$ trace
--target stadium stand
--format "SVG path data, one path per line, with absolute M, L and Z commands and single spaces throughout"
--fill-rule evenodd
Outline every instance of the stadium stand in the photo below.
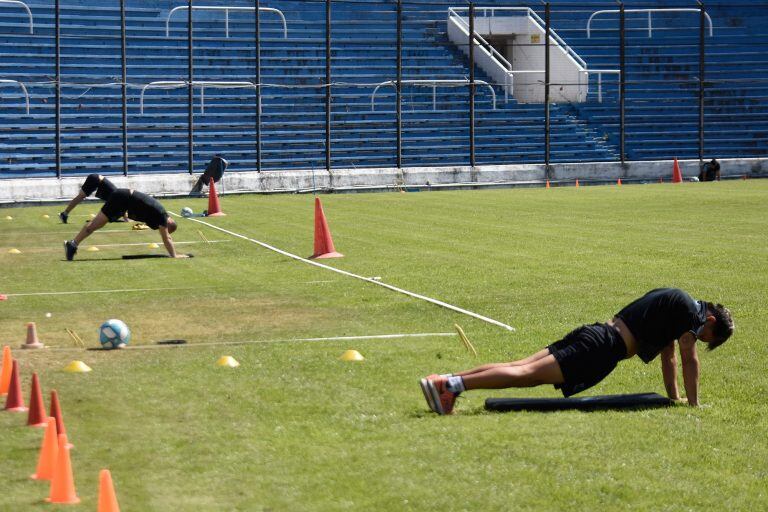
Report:
M 326 168 L 325 1 L 262 1 L 261 26 L 261 170 Z M 385 0 L 333 1 L 332 6 L 332 84 L 331 151 L 333 168 L 392 167 L 396 165 L 396 94 L 389 82 L 396 78 L 396 2 Z M 67 0 L 61 1 L 61 176 L 122 173 L 121 41 L 119 1 Z M 129 173 L 188 172 L 187 79 L 188 75 L 187 20 L 186 2 L 159 0 L 127 1 L 128 143 Z M 653 15 L 653 36 L 648 38 L 647 17 L 628 15 L 627 54 L 627 159 L 696 158 L 698 134 L 698 13 L 661 13 Z M 255 35 L 253 3 L 236 0 L 210 0 L 204 5 L 240 8 L 194 10 L 194 167 L 200 171 L 213 154 L 226 155 L 232 171 L 257 170 L 256 128 L 257 122 Z M 458 2 L 403 2 L 403 166 L 465 166 L 469 161 L 468 58 L 446 36 L 447 9 Z M 56 176 L 55 141 L 55 17 L 52 1 L 29 3 L 33 21 L 15 2 L 0 6 L 0 177 Z M 755 45 L 768 9 L 760 17 L 747 7 L 721 2 L 706 5 L 714 23 L 714 36 L 707 39 L 706 143 L 708 156 L 765 156 L 768 89 L 763 81 L 767 56 Z M 477 164 L 541 163 L 544 159 L 544 105 L 506 99 L 503 87 L 477 68 L 475 78 L 493 87 L 476 86 L 475 145 Z M 617 77 L 603 77 L 601 100 L 592 81 L 587 102 L 551 105 L 551 162 L 616 161 L 619 157 Z M 587 37 L 586 22 L 596 10 L 616 8 L 615 2 L 552 2 L 552 26 L 593 69 L 618 67 L 618 17 L 605 16 L 593 22 L 591 37 Z M 681 2 L 626 2 L 628 8 L 681 6 Z M 182 87 L 160 88 L 156 82 L 182 82 Z M 531 7 L 543 16 L 542 3 L 514 3 Z M 20 84 L 29 91 L 29 114 Z M 476 5 L 512 5 L 493 0 Z

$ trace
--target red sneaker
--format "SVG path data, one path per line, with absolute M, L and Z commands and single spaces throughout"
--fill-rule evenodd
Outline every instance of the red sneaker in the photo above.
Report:
M 433 412 L 438 412 L 428 384 L 430 380 L 431 381 L 437 378 L 439 378 L 439 374 L 432 374 L 420 380 L 420 386 L 429 407 Z
M 435 404 L 435 412 L 441 415 L 447 415 L 452 414 L 455 402 L 458 395 L 448 390 L 446 385 L 447 383 L 447 378 L 438 376 L 437 378 L 426 381 L 433 400 Z

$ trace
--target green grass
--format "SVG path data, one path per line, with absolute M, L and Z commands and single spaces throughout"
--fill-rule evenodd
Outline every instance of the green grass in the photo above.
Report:
M 22 344 L 27 321 L 36 321 L 41 340 L 53 349 L 35 352 L 13 350 L 23 369 L 25 395 L 32 370 L 38 372 L 45 392 L 58 389 L 70 440 L 77 446 L 71 455 L 82 510 L 95 510 L 98 470 L 111 468 L 122 509 L 143 511 L 300 510 L 760 510 L 768 508 L 767 350 L 762 331 L 768 311 L 768 202 L 768 181 L 701 184 L 322 196 L 336 246 L 346 257 L 325 263 L 466 308 L 517 327 L 513 333 L 361 281 L 298 262 L 191 221 L 181 221 L 176 241 L 202 241 L 197 231 L 222 243 L 181 246 L 197 255 L 193 260 L 122 260 L 120 255 L 153 252 L 144 245 L 109 247 L 105 244 L 160 242 L 156 232 L 132 232 L 126 225 L 112 224 L 86 241 L 74 262 L 63 261 L 62 241 L 71 238 L 97 203 L 81 205 L 67 227 L 54 219 L 59 207 L 10 208 L 0 211 L 0 294 L 151 288 L 177 288 L 160 292 L 17 296 L 0 303 L 0 343 Z M 583 323 L 606 320 L 630 300 L 658 286 L 679 286 L 695 296 L 729 305 L 738 329 L 733 339 L 713 353 L 702 352 L 701 407 L 631 411 L 491 414 L 481 407 L 487 396 L 559 396 L 552 388 L 467 393 L 453 418 L 429 414 L 416 381 L 425 374 L 461 370 L 476 364 L 525 356 Z M 312 197 L 284 195 L 224 197 L 221 204 L 229 216 L 207 221 L 305 257 L 312 253 Z M 0 510 L 59 510 L 43 502 L 49 487 L 26 478 L 34 471 L 41 432 L 24 427 L 22 415 L 0 412 Z M 73 329 L 95 347 L 99 323 L 117 316 L 133 328 L 132 346 L 149 346 L 164 338 L 186 338 L 190 346 L 105 353 L 72 349 L 65 328 Z M 621 364 L 613 374 L 586 394 L 664 391 L 658 361 L 645 365 L 636 359 Z M 217 346 L 209 343 L 402 333 L 450 332 L 453 323 L 461 324 L 481 355 L 471 359 L 456 337 L 345 341 L 263 343 Z M 91 374 L 68 374 L 61 370 L 72 359 L 81 359 L 94 368 Z M 203 199 L 163 201 L 170 210 L 205 207 Z M 363 363 L 342 363 L 337 356 L 352 347 L 367 357 Z M 213 362 L 226 353 L 242 363 L 237 370 L 217 368 Z M 100 252 L 85 252 L 87 245 L 102 245 Z

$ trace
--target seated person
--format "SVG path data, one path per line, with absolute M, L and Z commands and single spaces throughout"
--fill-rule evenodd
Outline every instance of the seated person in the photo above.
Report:
M 711 161 L 703 165 L 699 177 L 699 181 L 720 181 L 720 164 L 714 157 Z

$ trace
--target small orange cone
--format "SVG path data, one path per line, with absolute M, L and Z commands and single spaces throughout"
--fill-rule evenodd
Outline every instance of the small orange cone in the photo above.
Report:
M 546 189 L 550 189 L 551 188 L 550 185 L 550 181 L 548 180 L 546 180 L 546 184 L 545 187 Z
M 69 450 L 71 449 L 67 445 L 66 434 L 58 434 L 58 453 L 55 466 L 54 473 L 51 483 L 49 498 L 46 499 L 47 502 L 58 504 L 76 504 L 81 501 L 76 494 Z
M 32 378 L 30 404 L 27 425 L 40 428 L 46 427 L 47 423 L 47 416 L 44 407 L 41 390 L 38 377 L 36 373 L 33 373 Z
M 673 173 L 672 182 L 675 183 L 680 183 L 683 181 L 681 171 L 678 162 L 677 158 L 674 159 L 673 168 Z
M 581 187 L 580 186 L 578 178 L 577 178 L 575 182 L 575 187 L 577 188 Z
M 25 344 L 20 347 L 23 349 L 35 349 L 44 348 L 45 345 L 39 341 L 36 330 L 36 324 L 33 322 L 29 322 L 27 325 L 27 335 Z
M 618 178 L 617 182 L 617 186 L 622 186 L 622 183 L 621 178 Z
M 6 400 L 5 410 L 13 412 L 27 412 L 28 410 L 25 405 L 22 393 L 18 365 L 18 361 L 14 360 L 9 391 Z
M 209 194 L 208 211 L 207 216 L 226 216 L 221 210 L 217 193 L 215 187 L 213 178 L 211 176 L 209 183 Z
M 9 389 L 12 370 L 13 360 L 10 347 L 6 344 L 3 348 L 2 370 L 0 372 L 0 396 L 4 396 L 8 394 L 8 389 Z
M 50 481 L 53 477 L 54 470 L 56 462 L 58 450 L 58 438 L 56 430 L 56 423 L 55 418 L 49 417 L 46 420 L 46 427 L 41 446 L 36 472 L 29 477 L 34 480 L 46 480 Z
M 107 469 L 101 469 L 99 477 L 99 491 L 97 512 L 118 512 L 120 511 L 118 502 L 115 493 L 110 471 Z
M 336 252 L 324 212 L 319 198 L 315 197 L 315 215 L 314 254 L 309 258 L 314 259 L 318 259 L 344 257 L 341 253 Z

